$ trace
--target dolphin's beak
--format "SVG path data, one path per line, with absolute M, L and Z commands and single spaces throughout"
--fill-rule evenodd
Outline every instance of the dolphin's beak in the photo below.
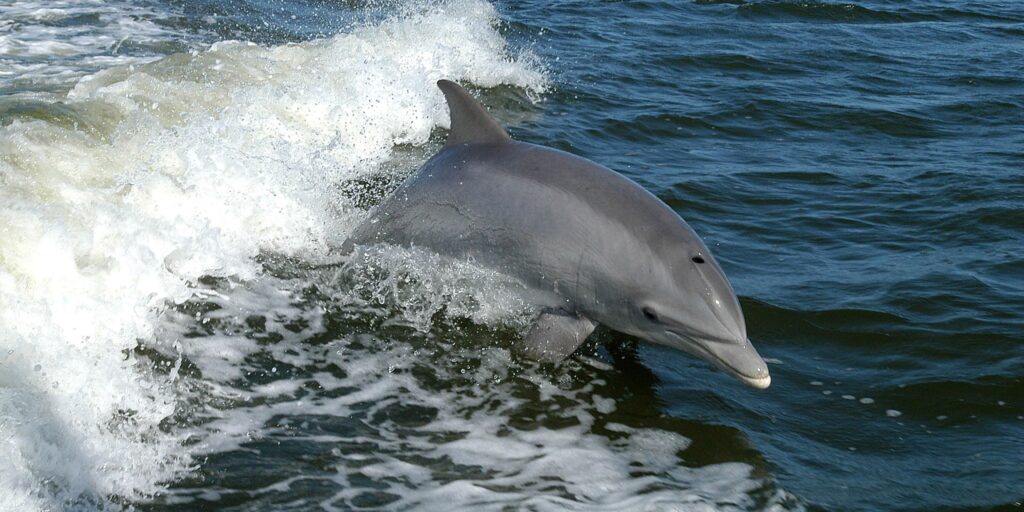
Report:
M 743 382 L 757 389 L 764 389 L 770 386 L 771 380 L 767 365 L 753 346 L 747 339 L 743 344 L 737 344 L 717 342 L 698 343 L 708 356 L 709 360 L 728 373 L 734 376 Z
M 771 380 L 767 365 L 750 342 L 745 339 L 741 344 L 715 340 L 706 340 L 683 335 L 675 331 L 667 331 L 679 338 L 686 341 L 681 348 L 693 354 L 708 360 L 727 373 L 735 377 L 746 384 L 758 389 L 764 389 L 770 386 Z

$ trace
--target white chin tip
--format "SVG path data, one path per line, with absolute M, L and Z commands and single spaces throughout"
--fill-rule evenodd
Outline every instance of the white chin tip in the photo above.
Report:
M 739 377 L 743 382 L 752 387 L 759 389 L 765 389 L 769 387 L 771 383 L 771 378 L 769 374 L 765 376 L 760 378 L 753 378 L 742 376 Z

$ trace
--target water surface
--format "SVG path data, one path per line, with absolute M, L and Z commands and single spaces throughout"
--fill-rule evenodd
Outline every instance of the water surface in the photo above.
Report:
M 1024 499 L 1024 245 L 1024 10 L 1016 1 L 796 2 L 482 2 L 157 1 L 121 2 L 20 2 L 0 8 L 0 417 L 0 509 L 286 510 L 419 509 L 502 510 L 1019 510 Z M 578 356 L 554 368 L 516 359 L 507 349 L 533 315 L 514 282 L 494 272 L 415 251 L 376 248 L 341 263 L 335 249 L 369 209 L 440 147 L 448 115 L 433 82 L 444 76 L 468 84 L 517 139 L 564 149 L 610 166 L 649 188 L 690 222 L 713 250 L 741 298 L 751 338 L 771 366 L 773 386 L 753 391 L 690 356 L 601 329 Z

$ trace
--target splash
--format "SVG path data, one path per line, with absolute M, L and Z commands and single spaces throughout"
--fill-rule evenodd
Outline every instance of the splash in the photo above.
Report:
M 436 80 L 445 77 L 489 87 L 504 83 L 537 91 L 544 86 L 544 76 L 529 56 L 512 54 L 496 29 L 496 13 L 488 3 L 467 0 L 433 4 L 328 39 L 270 47 L 235 41 L 218 42 L 208 49 L 110 69 L 84 77 L 41 119 L 15 120 L 0 132 L 0 371 L 0 508 L 16 510 L 61 508 L 83 502 L 106 508 L 113 498 L 135 500 L 159 494 L 167 483 L 189 471 L 192 464 L 185 437 L 166 423 L 182 405 L 177 373 L 156 371 L 136 355 L 140 343 L 157 343 L 156 321 L 170 306 L 193 298 L 201 277 L 216 276 L 255 282 L 264 277 L 256 256 L 270 253 L 312 261 L 323 259 L 363 213 L 338 184 L 379 173 L 398 145 L 424 145 L 433 129 L 448 121 Z
M 288 502 L 295 508 L 414 510 L 501 510 L 524 507 L 536 510 L 801 510 L 785 492 L 768 490 L 747 463 L 725 463 L 689 468 L 681 457 L 691 441 L 677 432 L 626 424 L 637 419 L 629 414 L 616 415 L 615 386 L 606 381 L 610 368 L 586 358 L 565 363 L 554 374 L 535 363 L 515 359 L 504 344 L 488 342 L 494 331 L 462 331 L 446 334 L 444 328 L 419 332 L 414 323 L 385 321 L 383 326 L 365 325 L 364 320 L 417 318 L 422 298 L 411 290 L 431 288 L 430 280 L 444 278 L 456 282 L 478 276 L 480 270 L 439 265 L 428 258 L 390 266 L 387 259 L 373 261 L 386 271 L 368 281 L 386 283 L 372 290 L 392 290 L 393 279 L 403 280 L 410 294 L 384 294 L 384 312 L 351 305 L 367 292 L 342 286 L 333 291 L 353 295 L 325 300 L 308 295 L 311 282 L 322 292 L 331 290 L 331 278 L 269 279 L 239 287 L 226 281 L 211 283 L 209 291 L 166 319 L 166 329 L 179 331 L 179 354 L 204 376 L 202 400 L 194 402 L 191 432 L 210 472 L 227 475 L 255 452 L 263 460 L 281 460 L 261 471 L 257 482 L 230 476 L 172 490 L 172 501 L 193 507 L 228 499 L 258 510 L 266 503 Z M 444 290 L 455 303 L 486 302 L 492 292 L 485 280 Z M 329 323 L 346 321 L 345 334 L 330 334 Z

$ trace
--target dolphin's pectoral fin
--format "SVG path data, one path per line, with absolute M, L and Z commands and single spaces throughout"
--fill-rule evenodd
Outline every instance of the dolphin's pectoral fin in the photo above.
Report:
M 596 324 L 585 317 L 562 311 L 543 311 L 536 320 L 527 334 L 518 346 L 519 351 L 529 357 L 537 360 L 549 362 L 557 362 L 571 355 L 595 329 Z

